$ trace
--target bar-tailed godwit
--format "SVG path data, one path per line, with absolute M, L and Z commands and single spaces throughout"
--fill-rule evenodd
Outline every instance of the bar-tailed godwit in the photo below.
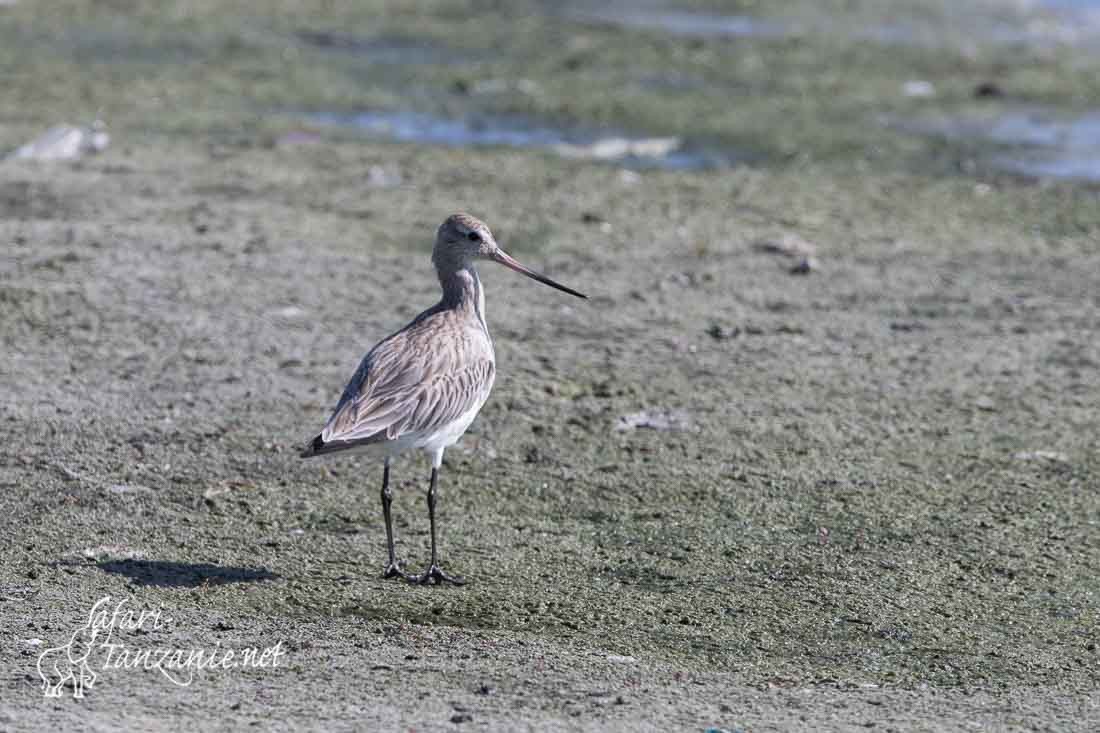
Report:
M 436 523 L 437 478 L 444 451 L 466 431 L 489 396 L 495 377 L 495 355 L 484 316 L 485 304 L 483 290 L 474 263 L 478 260 L 492 260 L 540 282 L 581 298 L 587 297 L 523 266 L 500 248 L 486 224 L 467 214 L 455 214 L 446 219 L 437 231 L 432 257 L 443 292 L 440 302 L 417 316 L 405 327 L 381 341 L 366 354 L 322 431 L 309 442 L 302 454 L 303 458 L 352 449 L 370 450 L 384 457 L 381 497 L 389 553 L 383 577 L 401 577 L 417 583 L 465 582 L 445 572 L 439 564 Z M 393 456 L 410 449 L 423 449 L 431 455 L 432 469 L 427 497 L 431 540 L 430 566 L 420 575 L 405 574 L 396 560 L 388 473 Z

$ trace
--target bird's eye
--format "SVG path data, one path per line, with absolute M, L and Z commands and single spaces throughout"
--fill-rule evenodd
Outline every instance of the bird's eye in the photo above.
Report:
M 481 242 L 481 237 L 479 233 L 475 231 L 470 231 L 467 235 L 467 240 L 474 242 Z

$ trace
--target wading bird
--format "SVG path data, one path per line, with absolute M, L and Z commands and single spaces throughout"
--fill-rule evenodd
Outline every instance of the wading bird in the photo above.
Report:
M 489 396 L 495 377 L 494 348 L 486 325 L 484 293 L 474 264 L 477 260 L 495 261 L 530 278 L 580 298 L 588 297 L 533 271 L 516 261 L 499 247 L 488 227 L 474 216 L 455 213 L 438 228 L 432 258 L 443 291 L 440 302 L 419 315 L 405 327 L 383 340 L 366 354 L 322 431 L 309 442 L 302 454 L 303 458 L 352 449 L 368 450 L 384 456 L 381 496 L 388 551 L 383 577 L 401 577 L 417 583 L 465 582 L 443 571 L 439 563 L 436 522 L 437 478 L 445 449 L 454 444 L 467 429 Z M 431 540 L 431 564 L 422 574 L 405 574 L 396 559 L 391 510 L 392 493 L 388 483 L 391 458 L 408 449 L 423 449 L 431 455 L 432 468 L 427 497 Z

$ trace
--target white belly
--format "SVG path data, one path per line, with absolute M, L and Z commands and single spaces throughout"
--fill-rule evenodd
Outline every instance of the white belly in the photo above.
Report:
M 431 453 L 439 452 L 448 447 L 455 444 L 473 422 L 488 396 L 487 390 L 484 397 L 468 410 L 453 421 L 429 433 L 421 433 L 416 435 L 414 443 L 412 447 L 421 448 Z
M 422 449 L 433 455 L 433 460 L 437 462 L 441 459 L 443 450 L 455 444 L 474 420 L 487 399 L 492 386 L 491 382 L 489 386 L 483 393 L 484 396 L 454 420 L 431 431 L 411 431 L 400 436 L 394 440 L 368 446 L 372 448 L 380 448 L 387 457 L 393 457 L 412 449 Z

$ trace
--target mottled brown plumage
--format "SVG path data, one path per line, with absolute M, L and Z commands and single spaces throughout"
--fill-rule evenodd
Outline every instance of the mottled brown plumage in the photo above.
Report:
M 396 440 L 413 433 L 437 430 L 454 421 L 473 407 L 484 402 L 492 385 L 495 371 L 491 341 L 479 318 L 467 308 L 450 309 L 436 306 L 374 348 L 362 362 L 320 437 L 328 450 Z
M 374 347 L 363 359 L 322 431 L 304 448 L 303 458 L 350 449 L 377 449 L 385 455 L 382 496 L 389 553 L 386 576 L 400 576 L 421 582 L 462 581 L 443 572 L 437 564 L 435 517 L 436 481 L 444 450 L 459 439 L 489 396 L 495 377 L 495 357 L 484 314 L 484 294 L 473 262 L 478 259 L 490 259 L 546 284 L 582 298 L 587 297 L 524 267 L 499 248 L 486 224 L 467 214 L 454 214 L 438 229 L 432 257 L 443 292 L 440 302 Z M 426 450 L 432 455 L 432 474 L 428 497 L 432 542 L 432 559 L 428 571 L 418 576 L 408 576 L 399 568 L 395 555 L 390 513 L 389 468 L 391 457 L 413 447 Z

